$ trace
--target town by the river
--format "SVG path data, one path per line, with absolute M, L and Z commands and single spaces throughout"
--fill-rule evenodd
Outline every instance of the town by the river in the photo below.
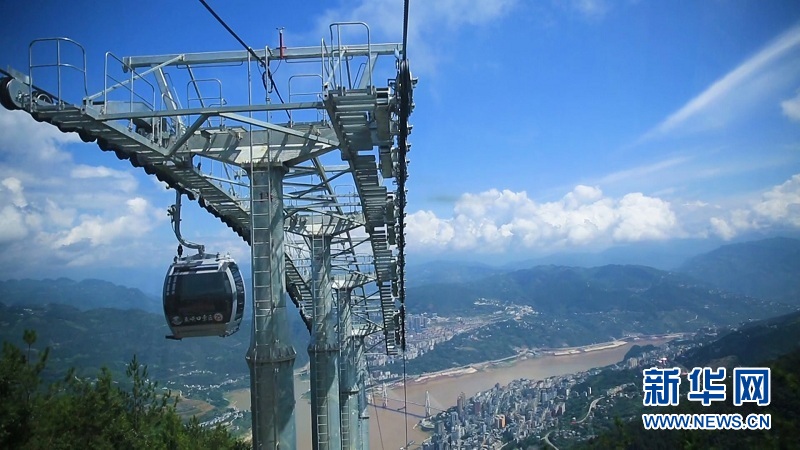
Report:
M 497 384 L 504 385 L 516 379 L 542 380 L 550 377 L 570 374 L 618 363 L 633 345 L 659 345 L 669 340 L 663 336 L 601 346 L 591 351 L 567 351 L 534 357 L 520 357 L 493 364 L 486 363 L 476 364 L 464 369 L 409 379 L 405 386 L 405 393 L 402 383 L 387 388 L 386 408 L 382 407 L 383 401 L 380 389 L 373 396 L 374 406 L 370 408 L 370 448 L 400 449 L 408 441 L 414 441 L 408 448 L 419 448 L 421 443 L 431 435 L 418 427 L 419 419 L 414 416 L 424 415 L 424 406 L 427 392 L 430 398 L 431 409 L 434 414 L 455 405 L 459 395 L 463 392 L 468 398 Z M 311 448 L 310 418 L 310 403 L 301 395 L 309 389 L 307 378 L 296 377 L 295 382 L 297 441 L 298 448 Z M 240 410 L 250 409 L 249 389 L 241 389 L 227 393 L 227 397 L 233 406 Z M 408 399 L 408 415 L 403 413 L 404 397 Z

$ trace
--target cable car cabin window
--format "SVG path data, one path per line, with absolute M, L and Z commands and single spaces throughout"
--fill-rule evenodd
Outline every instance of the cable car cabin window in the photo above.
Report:
M 237 265 L 234 263 L 230 263 L 229 266 L 233 277 L 237 295 L 236 302 L 237 302 L 236 309 L 235 320 L 241 320 L 245 307 L 245 291 L 243 279 Z
M 192 322 L 197 323 L 226 323 L 231 319 L 232 299 L 230 282 L 225 272 L 178 274 L 174 275 L 174 290 L 165 307 L 168 317 L 180 316 L 179 322 L 186 325 Z

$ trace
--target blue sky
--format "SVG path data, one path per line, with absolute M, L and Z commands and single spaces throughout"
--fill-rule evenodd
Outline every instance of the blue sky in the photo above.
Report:
M 414 72 L 420 79 L 415 95 L 409 189 L 410 260 L 467 258 L 495 261 L 535 258 L 558 252 L 593 252 L 633 245 L 717 243 L 800 231 L 800 3 L 793 1 L 727 1 L 541 0 L 444 0 L 429 2 L 411 1 L 409 54 Z M 52 127 L 36 123 L 25 114 L 0 111 L 0 269 L 2 277 L 95 276 L 124 281 L 125 273 L 164 272 L 176 246 L 165 211 L 175 198 L 141 170 Z M 235 49 L 239 46 L 196 1 L 120 3 L 39 1 L 36 5 L 5 8 L 0 20 L 0 67 L 27 68 L 27 44 L 36 37 L 69 36 L 87 48 L 90 86 L 102 83 L 104 51 L 122 56 Z M 326 33 L 329 21 L 362 20 L 371 24 L 374 41 L 395 42 L 401 39 L 402 1 L 358 1 L 328 2 L 209 2 L 251 47 L 277 46 L 277 27 L 285 27 L 287 46 L 315 45 Z M 225 227 L 193 205 L 187 208 L 186 234 L 245 259 L 247 248 Z

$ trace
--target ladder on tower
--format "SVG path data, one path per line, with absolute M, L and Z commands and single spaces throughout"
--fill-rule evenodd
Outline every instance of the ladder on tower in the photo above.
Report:
M 305 324 L 310 333 L 312 328 L 313 306 L 313 299 L 311 290 L 307 282 L 300 272 L 296 264 L 288 254 L 285 254 L 286 278 L 286 283 L 287 291 L 294 304 L 299 310 L 301 317 Z

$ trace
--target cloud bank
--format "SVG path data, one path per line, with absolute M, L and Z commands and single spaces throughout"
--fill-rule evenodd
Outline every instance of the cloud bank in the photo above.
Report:
M 771 227 L 789 228 L 796 229 L 800 228 L 800 174 L 796 174 L 785 182 L 763 193 L 759 198 L 746 207 L 734 209 L 726 214 L 715 216 L 709 219 L 714 232 L 724 239 L 729 240 L 742 233 L 750 231 L 767 229 Z
M 527 193 L 493 189 L 479 194 L 465 194 L 457 201 L 452 218 L 440 218 L 430 211 L 419 211 L 410 215 L 408 232 L 412 247 L 442 250 L 477 250 L 485 252 L 512 251 L 522 249 L 540 249 L 544 250 L 649 240 L 661 240 L 683 235 L 670 202 L 636 192 L 617 198 L 608 197 L 597 187 L 579 185 L 557 201 L 538 203 L 528 197 Z
M 800 173 L 787 181 L 770 189 L 745 205 L 729 210 L 698 200 L 675 204 L 664 199 L 635 192 L 616 198 L 607 196 L 597 187 L 579 185 L 558 200 L 540 203 L 529 198 L 526 192 L 493 189 L 482 193 L 462 195 L 456 203 L 451 217 L 440 217 L 431 211 L 417 211 L 408 217 L 408 238 L 410 248 L 423 252 L 471 251 L 481 253 L 555 251 L 566 249 L 596 249 L 624 243 L 677 239 L 717 237 L 728 240 L 747 232 L 789 228 L 800 229 Z
M 55 267 L 121 267 L 144 263 L 149 260 L 161 241 L 148 238 L 159 228 L 166 228 L 167 217 L 162 207 L 157 207 L 141 193 L 133 170 L 119 170 L 100 165 L 80 164 L 75 162 L 71 150 L 101 152 L 95 146 L 82 143 L 70 148 L 72 144 L 81 142 L 74 133 L 63 133 L 51 125 L 35 122 L 26 113 L 9 111 L 0 108 L 0 189 L 0 263 L 0 269 L 5 276 L 29 275 L 33 269 L 41 276 L 51 275 L 43 272 Z

